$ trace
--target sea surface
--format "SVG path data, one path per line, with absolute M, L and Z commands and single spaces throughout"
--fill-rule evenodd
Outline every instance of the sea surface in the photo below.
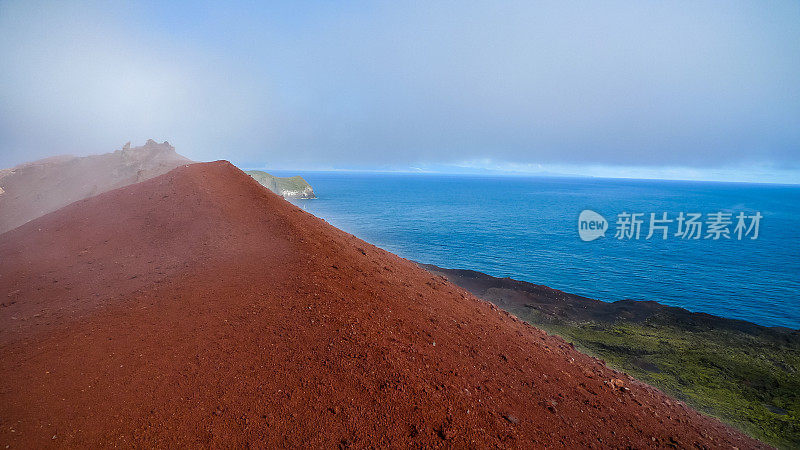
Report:
M 576 178 L 309 172 L 300 174 L 314 187 L 318 199 L 295 201 L 301 208 L 368 242 L 409 259 L 448 268 L 472 269 L 499 277 L 510 277 L 605 301 L 625 299 L 649 300 L 725 317 L 742 319 L 768 326 L 800 327 L 800 186 L 724 183 Z M 668 219 L 676 219 L 679 213 L 702 213 L 702 239 L 689 240 L 676 237 L 677 222 L 668 223 L 668 239 L 662 239 L 663 231 L 646 240 L 651 212 L 659 219 L 666 211 Z M 609 222 L 606 236 L 584 243 L 578 235 L 578 216 L 585 208 L 597 212 Z M 640 239 L 615 239 L 619 213 L 643 213 Z M 706 239 L 708 213 L 731 213 L 733 222 L 728 228 L 732 239 Z M 739 241 L 734 231 L 740 211 L 749 216 L 761 213 L 758 239 L 750 239 L 752 232 Z

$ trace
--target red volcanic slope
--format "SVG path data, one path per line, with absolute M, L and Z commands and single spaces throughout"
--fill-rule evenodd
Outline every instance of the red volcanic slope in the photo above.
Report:
M 756 447 L 760 444 L 579 353 L 563 342 L 523 323 L 409 262 L 357 239 L 292 206 L 225 161 L 180 167 L 157 178 L 81 200 L 0 236 L 0 446 L 162 446 L 231 445 L 323 447 L 340 446 L 549 446 L 636 447 L 663 446 Z

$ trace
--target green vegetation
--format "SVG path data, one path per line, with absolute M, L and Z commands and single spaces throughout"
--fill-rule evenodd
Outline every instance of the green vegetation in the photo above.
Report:
M 263 171 L 255 170 L 246 170 L 245 172 L 261 184 L 277 194 L 285 197 L 298 198 L 315 198 L 313 190 L 307 181 L 300 176 L 286 177 L 277 177 Z
M 429 271 L 446 277 L 452 282 L 512 313 L 535 326 L 562 337 L 584 352 L 602 359 L 611 367 L 624 371 L 703 412 L 769 444 L 784 448 L 800 448 L 800 330 L 764 327 L 753 323 L 694 312 L 649 301 L 622 300 L 608 303 L 509 278 L 497 278 L 478 272 L 423 265 Z
M 584 352 L 605 360 L 609 366 L 622 370 L 707 414 L 718 418 L 752 436 L 777 447 L 800 448 L 800 350 L 797 333 L 749 333 L 740 330 L 684 326 L 656 321 L 640 323 L 622 320 L 611 322 L 565 322 L 543 317 L 535 308 L 511 307 L 510 311 L 534 325 L 573 343 Z

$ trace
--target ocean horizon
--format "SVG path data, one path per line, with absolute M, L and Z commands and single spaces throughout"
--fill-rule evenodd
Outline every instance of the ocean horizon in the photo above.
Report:
M 400 173 L 271 171 L 277 176 L 302 175 L 314 188 L 318 199 L 294 201 L 299 207 L 356 236 L 407 259 L 448 268 L 476 270 L 497 277 L 509 277 L 608 302 L 626 299 L 653 301 L 728 318 L 745 320 L 762 325 L 800 329 L 800 304 L 797 293 L 800 288 L 800 250 L 796 245 L 796 231 L 800 225 L 797 209 L 800 204 L 800 185 L 595 178 Z M 609 222 L 606 235 L 588 243 L 579 239 L 578 217 L 583 210 L 595 211 Z M 699 239 L 683 239 L 677 235 L 679 214 L 700 213 L 704 227 Z M 619 214 L 641 214 L 641 234 L 615 238 Z M 709 217 L 718 213 L 729 218 L 728 236 L 706 237 Z M 760 214 L 757 239 L 751 239 L 754 229 L 742 228 L 740 240 L 735 229 L 739 213 L 747 219 Z M 667 239 L 660 228 L 647 240 L 651 212 L 657 220 L 666 218 Z

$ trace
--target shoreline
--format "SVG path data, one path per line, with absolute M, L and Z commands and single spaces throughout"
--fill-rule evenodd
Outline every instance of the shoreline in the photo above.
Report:
M 600 358 L 611 368 L 625 372 L 706 414 L 717 418 L 751 436 L 775 446 L 791 448 L 800 444 L 800 352 L 800 331 L 784 327 L 768 327 L 738 319 L 732 319 L 660 304 L 654 301 L 622 300 L 611 303 L 571 294 L 544 286 L 508 278 L 498 278 L 476 271 L 460 269 L 447 269 L 432 265 L 418 264 L 424 269 L 451 282 L 534 326 L 561 337 L 584 353 Z
M 703 323 L 732 329 L 757 331 L 770 330 L 780 333 L 800 333 L 800 328 L 794 328 L 777 325 L 767 326 L 742 319 L 726 317 L 710 313 L 689 310 L 683 307 L 667 305 L 654 300 L 621 299 L 623 300 L 606 301 L 571 293 L 543 285 L 508 277 L 496 277 L 482 272 L 469 269 L 458 269 L 444 268 L 432 264 L 416 263 L 421 267 L 431 272 L 450 278 L 464 280 L 455 284 L 470 290 L 467 286 L 476 286 L 482 283 L 493 283 L 508 289 L 518 289 L 534 293 L 544 298 L 566 302 L 563 304 L 573 309 L 569 312 L 576 318 L 581 316 L 581 311 L 591 311 L 596 315 L 585 316 L 591 319 L 603 319 L 610 322 L 616 313 L 621 319 L 624 314 L 634 314 L 638 316 L 665 313 L 696 323 Z

